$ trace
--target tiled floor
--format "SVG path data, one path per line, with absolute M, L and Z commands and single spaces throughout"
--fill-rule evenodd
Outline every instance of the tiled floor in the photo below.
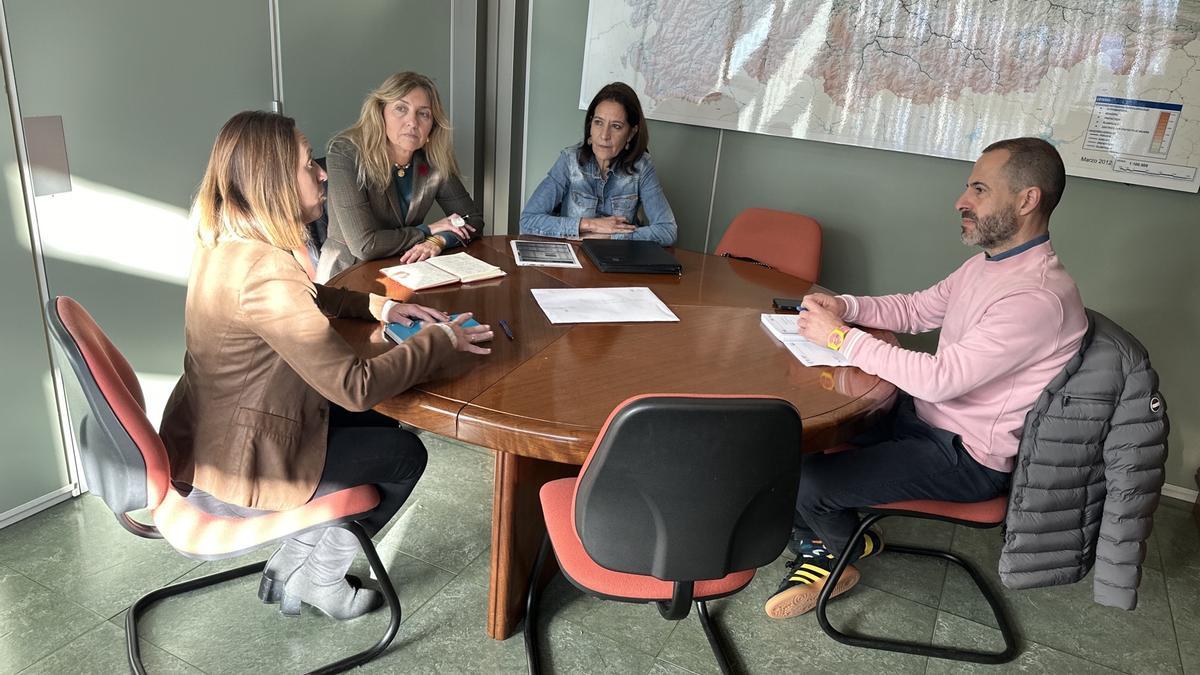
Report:
M 764 616 L 761 605 L 783 572 L 783 559 L 766 568 L 743 593 L 709 604 L 744 672 L 944 673 L 977 670 L 1070 673 L 1200 672 L 1200 535 L 1185 504 L 1167 499 L 1158 512 L 1136 612 L 1125 612 L 1093 604 L 1090 580 L 1067 587 L 1003 593 L 1022 638 L 1022 655 L 1009 666 L 991 668 L 890 653 L 846 648 L 826 638 L 811 616 L 776 622 Z M 140 594 L 171 581 L 241 564 L 247 560 L 199 564 L 176 555 L 163 542 L 142 540 L 122 531 L 97 498 L 84 496 L 0 531 L 0 673 L 125 673 L 123 610 Z M 523 673 L 524 651 L 519 635 L 502 643 L 484 637 L 492 463 L 488 452 L 426 435 L 431 460 L 425 478 L 378 548 L 398 587 L 405 612 L 400 634 L 385 655 L 362 670 L 369 672 Z M 371 643 L 382 631 L 386 612 L 341 624 L 307 609 L 300 619 L 286 619 L 254 597 L 257 579 L 248 578 L 167 601 L 151 610 L 143 621 L 143 654 L 152 673 L 298 673 Z M 654 608 L 585 598 L 559 578 L 543 597 L 543 655 L 552 673 L 711 673 L 717 670 L 695 615 L 675 625 L 660 618 Z M 834 624 L 926 641 L 995 646 L 999 634 L 965 574 L 932 560 L 884 556 L 862 563 L 863 583 L 830 608 Z M 894 523 L 886 529 L 890 541 L 927 541 L 953 548 L 988 569 L 994 584 L 999 533 L 943 525 Z

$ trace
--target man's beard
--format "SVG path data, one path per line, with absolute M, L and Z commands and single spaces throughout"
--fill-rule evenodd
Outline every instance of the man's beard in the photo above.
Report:
M 961 235 L 962 242 L 969 246 L 976 246 L 986 249 L 993 249 L 998 245 L 1011 239 L 1019 230 L 1016 210 L 1012 205 L 1008 205 L 999 212 L 979 219 L 972 210 L 961 213 L 961 218 L 973 220 L 975 224 L 973 231 L 968 231 L 964 225 Z

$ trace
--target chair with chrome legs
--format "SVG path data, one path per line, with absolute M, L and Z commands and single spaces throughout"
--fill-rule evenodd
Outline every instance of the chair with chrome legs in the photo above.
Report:
M 719 640 L 705 602 L 735 593 L 750 583 L 757 568 L 776 559 L 788 540 L 800 474 L 801 419 L 789 402 L 767 396 L 639 395 L 620 404 L 608 418 L 577 477 L 550 481 L 539 492 L 548 531 L 530 579 L 524 637 L 531 674 L 539 672 L 537 609 L 540 577 L 545 558 L 552 550 L 566 579 L 587 594 L 618 601 L 655 604 L 664 619 L 685 619 L 693 603 L 722 672 L 731 673 L 731 664 Z
M 827 617 L 826 610 L 830 595 L 849 563 L 848 556 L 842 556 L 822 588 L 816 608 L 817 619 L 824 632 L 838 642 L 852 646 L 987 664 L 1000 664 L 1012 661 L 1019 654 L 1016 638 L 1000 598 L 977 569 L 967 561 L 948 551 L 892 544 L 888 543 L 881 554 L 897 553 L 938 558 L 957 565 L 968 573 L 990 606 L 1005 645 L 1002 651 L 992 652 L 928 645 L 842 632 L 833 626 Z M 982 502 L 962 503 L 933 500 L 913 500 L 878 505 L 861 510 L 866 515 L 850 541 L 857 542 L 872 525 L 888 516 L 903 516 L 943 521 L 974 528 L 992 528 L 1004 524 L 1008 496 L 1003 495 Z
M 172 486 L 165 447 L 146 415 L 142 391 L 133 370 L 84 308 L 71 298 L 59 297 L 48 301 L 46 314 L 52 335 L 76 376 L 76 383 L 89 407 L 78 419 L 77 441 L 89 490 L 101 498 L 126 530 L 145 538 L 162 538 L 185 557 L 204 561 L 233 557 L 303 532 L 330 526 L 343 526 L 357 537 L 392 614 L 383 636 L 374 646 L 313 671 L 317 673 L 338 673 L 368 662 L 383 652 L 397 633 L 402 615 L 398 597 L 368 535 L 356 520 L 369 514 L 380 502 L 374 486 L 359 486 L 323 496 L 295 509 L 246 518 L 219 517 L 197 509 Z M 126 614 L 127 653 L 132 672 L 144 673 L 137 631 L 138 620 L 150 605 L 162 599 L 262 571 L 264 561 L 157 589 L 137 600 Z M 148 508 L 151 525 L 134 520 L 129 513 Z

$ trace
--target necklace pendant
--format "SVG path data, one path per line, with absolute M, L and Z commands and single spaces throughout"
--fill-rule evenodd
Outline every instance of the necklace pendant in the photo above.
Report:
M 396 167 L 396 172 L 397 176 L 403 178 L 406 174 L 405 168 L 403 167 Z

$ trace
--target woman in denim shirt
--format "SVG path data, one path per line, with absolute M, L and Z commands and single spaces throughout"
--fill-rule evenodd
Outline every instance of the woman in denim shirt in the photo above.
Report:
M 585 119 L 583 141 L 563 150 L 547 176 L 539 185 L 524 208 L 520 218 L 520 233 L 553 237 L 649 240 L 665 246 L 675 245 L 677 234 L 675 218 L 659 184 L 648 150 L 648 135 L 639 101 L 634 91 L 625 83 L 617 82 L 604 86 L 590 103 Z M 648 223 L 638 222 L 639 205 L 644 210 Z

